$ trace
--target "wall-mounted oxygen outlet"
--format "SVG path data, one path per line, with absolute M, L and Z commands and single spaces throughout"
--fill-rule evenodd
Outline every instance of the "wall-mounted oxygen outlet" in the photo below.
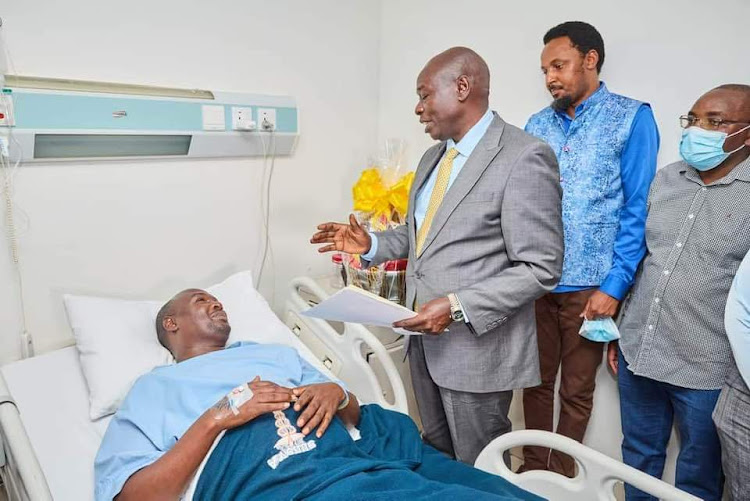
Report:
M 13 102 L 12 98 L 6 95 L 0 95 L 0 127 L 6 126 L 6 127 L 15 125 L 13 110 Z
M 272 108 L 258 108 L 258 125 L 260 130 L 271 131 L 276 130 L 276 109 Z
M 256 129 L 256 122 L 252 118 L 252 109 L 249 107 L 232 107 L 232 130 L 249 131 Z

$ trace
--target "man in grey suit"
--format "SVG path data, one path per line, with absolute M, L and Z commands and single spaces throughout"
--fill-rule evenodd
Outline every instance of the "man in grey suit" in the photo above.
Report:
M 406 224 L 386 232 L 367 233 L 351 215 L 349 224 L 327 223 L 319 225 L 311 243 L 327 243 L 319 252 L 336 250 L 359 255 L 374 264 L 393 259 L 409 257 L 406 275 L 407 303 L 414 306 L 419 315 L 394 325 L 425 335 L 410 337 L 408 344 L 410 368 L 426 442 L 470 465 L 491 440 L 512 429 L 508 414 L 513 389 L 537 386 L 540 380 L 534 308 L 534 301 L 555 287 L 562 271 L 563 239 L 559 174 L 555 154 L 545 143 L 509 124 L 488 108 L 489 71 L 485 61 L 469 48 L 455 47 L 431 59 L 417 78 L 418 102 L 415 111 L 429 136 L 440 141 L 422 156 L 411 191 Z

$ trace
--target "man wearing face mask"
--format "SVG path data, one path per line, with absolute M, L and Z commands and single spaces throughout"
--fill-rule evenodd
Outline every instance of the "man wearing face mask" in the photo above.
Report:
M 647 254 L 635 282 L 631 297 L 626 301 L 620 326 L 620 353 L 612 343 L 608 350 L 608 363 L 618 375 L 623 435 L 622 452 L 626 463 L 656 477 L 661 477 L 673 421 L 679 430 L 680 451 L 677 463 L 676 486 L 707 501 L 721 499 L 723 480 L 719 439 L 712 420 L 712 413 L 732 362 L 731 348 L 724 326 L 724 308 L 733 277 L 750 246 L 750 85 L 729 84 L 717 87 L 699 98 L 687 115 L 680 117 L 683 133 L 679 149 L 683 160 L 660 169 L 650 189 L 646 233 Z M 626 499 L 655 499 L 626 484 Z
M 553 98 L 552 104 L 530 118 L 525 130 L 546 141 L 556 153 L 560 167 L 560 180 L 563 191 L 563 216 L 565 247 L 562 278 L 556 288 L 536 301 L 536 316 L 542 385 L 524 390 L 523 398 L 526 428 L 553 431 L 554 389 L 559 368 L 561 375 L 560 397 L 561 403 L 557 433 L 582 441 L 592 411 L 596 372 L 603 359 L 604 343 L 617 333 L 611 318 L 631 286 L 639 263 L 645 254 L 646 199 L 655 170 L 660 136 L 649 104 L 609 92 L 599 76 L 604 60 L 604 43 L 597 29 L 587 23 L 574 21 L 557 25 L 545 34 L 541 62 L 545 83 Z M 572 477 L 575 473 L 574 460 L 569 456 L 543 447 L 525 447 L 522 470 L 547 469 Z M 596 324 L 611 326 L 602 336 L 589 329 Z M 578 334 L 584 319 L 598 322 L 586 322 L 583 333 L 588 339 Z

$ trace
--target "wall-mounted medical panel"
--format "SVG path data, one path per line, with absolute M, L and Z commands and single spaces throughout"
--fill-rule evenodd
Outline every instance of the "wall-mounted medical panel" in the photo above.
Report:
M 24 161 L 66 160 L 91 158 L 108 159 L 140 157 L 192 157 L 196 158 L 260 156 L 268 154 L 289 155 L 293 152 L 299 132 L 298 110 L 293 97 L 174 89 L 171 96 L 169 90 L 139 86 L 122 86 L 122 94 L 117 84 L 67 81 L 57 89 L 36 85 L 36 81 L 47 82 L 47 87 L 55 87 L 48 79 L 16 79 L 9 78 L 3 97 L 13 113 L 10 130 L 15 140 L 11 142 L 12 155 Z

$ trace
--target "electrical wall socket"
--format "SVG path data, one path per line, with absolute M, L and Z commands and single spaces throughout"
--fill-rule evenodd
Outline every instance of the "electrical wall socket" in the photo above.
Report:
M 252 119 L 252 109 L 249 107 L 232 107 L 232 129 L 243 131 L 254 130 L 256 127 L 256 123 Z
M 0 127 L 5 126 L 14 126 L 15 124 L 13 110 L 13 101 L 11 97 L 7 95 L 0 95 Z
M 258 111 L 258 120 L 257 118 L 259 129 L 262 130 L 271 131 L 276 129 L 276 109 L 272 108 L 259 108 Z

